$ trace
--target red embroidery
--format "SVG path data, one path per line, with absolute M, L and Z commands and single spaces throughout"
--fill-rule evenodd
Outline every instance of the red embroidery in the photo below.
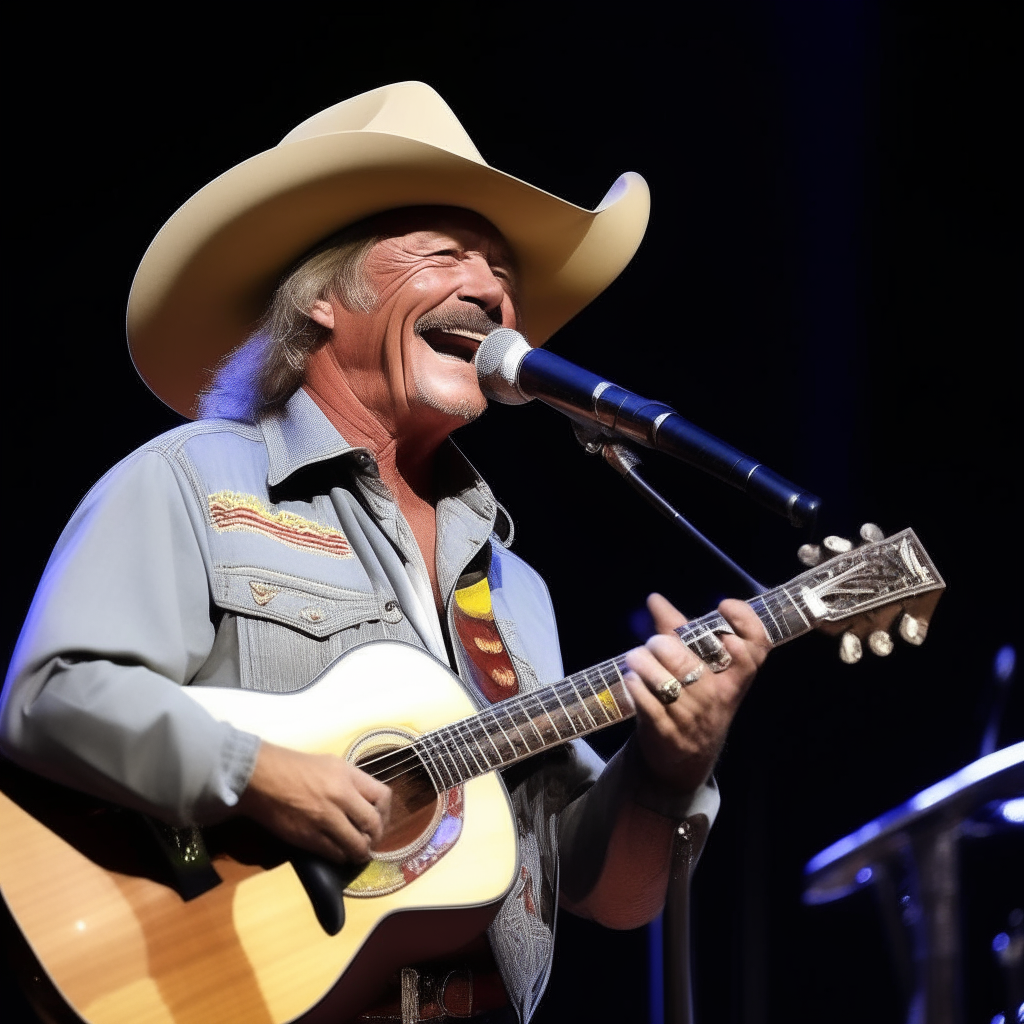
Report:
M 242 531 L 266 535 L 293 548 L 315 551 L 328 556 L 338 558 L 352 557 L 352 551 L 344 534 L 339 530 L 302 517 L 287 511 L 271 511 L 255 496 L 226 491 L 220 491 L 207 497 L 213 527 L 219 531 Z

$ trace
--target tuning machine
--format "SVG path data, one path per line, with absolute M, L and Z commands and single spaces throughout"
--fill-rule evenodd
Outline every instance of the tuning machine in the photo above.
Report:
M 835 535 L 829 535 L 819 544 L 808 543 L 801 546 L 797 552 L 797 557 L 801 564 L 811 568 L 830 558 L 847 553 L 854 548 L 854 543 L 849 539 Z M 859 530 L 859 538 L 862 543 L 876 543 L 884 540 L 884 534 L 880 527 L 873 523 L 864 523 Z
M 858 618 L 840 635 L 839 656 L 845 664 L 855 664 L 863 658 L 865 648 L 878 657 L 888 656 L 894 649 L 894 636 L 898 635 L 904 642 L 919 647 L 926 638 L 929 621 L 937 596 L 915 600 L 908 605 L 875 611 Z M 828 560 L 852 552 L 855 547 L 854 542 L 841 536 L 829 535 L 818 544 L 806 543 L 797 552 L 798 561 L 809 568 L 813 568 Z M 869 522 L 863 524 L 858 531 L 858 546 L 876 544 L 885 540 L 885 535 L 879 525 Z

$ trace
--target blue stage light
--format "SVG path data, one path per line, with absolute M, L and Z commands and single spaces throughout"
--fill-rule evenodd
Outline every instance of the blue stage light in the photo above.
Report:
M 1000 814 L 1006 821 L 1015 824 L 1024 824 L 1024 797 L 1020 797 L 1005 801 L 1000 808 Z

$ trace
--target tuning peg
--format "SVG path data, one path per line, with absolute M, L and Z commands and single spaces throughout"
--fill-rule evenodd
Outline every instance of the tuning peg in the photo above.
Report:
M 869 648 L 875 655 L 884 657 L 890 654 L 894 647 L 894 643 L 889 633 L 884 630 L 876 630 L 869 635 L 868 643 Z
M 847 664 L 854 664 L 861 660 L 863 652 L 861 642 L 859 638 L 853 633 L 848 631 L 843 633 L 840 639 L 839 655 L 841 660 Z
M 797 559 L 804 565 L 810 567 L 817 566 L 822 560 L 822 553 L 820 545 L 807 543 L 801 546 L 797 552 Z
M 832 556 L 849 552 L 853 546 L 851 540 L 834 535 L 829 535 L 823 539 L 823 546 L 828 555 Z
M 899 626 L 899 634 L 904 641 L 915 646 L 920 646 L 924 641 L 927 634 L 928 624 L 926 620 L 916 618 L 908 614 L 903 614 Z
M 859 535 L 864 542 L 872 543 L 876 543 L 884 540 L 884 533 L 875 523 L 865 523 L 860 527 Z

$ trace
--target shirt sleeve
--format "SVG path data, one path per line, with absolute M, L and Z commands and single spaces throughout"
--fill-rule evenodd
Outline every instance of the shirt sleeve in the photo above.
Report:
M 677 793 L 655 779 L 645 766 L 634 736 L 607 762 L 596 782 L 570 804 L 560 816 L 558 842 L 562 868 L 562 890 L 574 904 L 585 898 L 596 884 L 603 869 L 606 852 L 620 809 L 626 801 L 630 801 L 677 822 L 690 822 L 694 827 L 690 830 L 695 840 L 691 855 L 693 864 L 699 858 L 705 840 L 720 808 L 720 793 L 713 777 L 691 793 Z M 702 816 L 703 822 L 700 827 L 695 827 Z
M 172 466 L 159 451 L 143 450 L 116 467 L 88 494 L 63 533 L 44 572 L 17 645 L 0 700 L 0 750 L 12 760 L 51 779 L 177 824 L 208 823 L 225 816 L 249 781 L 259 744 L 257 737 L 215 720 L 182 690 L 207 658 L 215 637 L 205 562 L 185 493 Z

